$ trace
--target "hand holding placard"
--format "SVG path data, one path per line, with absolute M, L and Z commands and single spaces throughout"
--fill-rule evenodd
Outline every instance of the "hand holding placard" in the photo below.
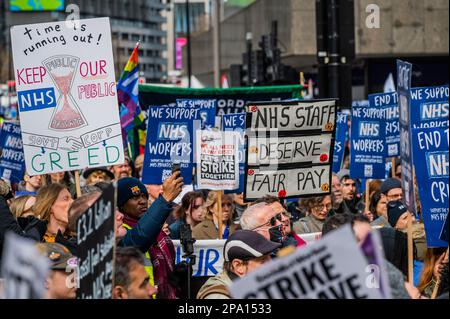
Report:
M 171 202 L 180 194 L 182 190 L 182 186 L 184 185 L 183 180 L 183 179 L 180 175 L 180 171 L 175 171 L 170 177 L 165 180 L 162 187 L 163 187 L 163 191 L 162 195 L 167 202 Z

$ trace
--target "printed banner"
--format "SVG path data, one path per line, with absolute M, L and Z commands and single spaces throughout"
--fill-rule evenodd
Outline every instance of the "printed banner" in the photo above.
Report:
M 217 104 L 216 115 L 240 113 L 245 111 L 245 106 L 247 102 L 265 101 L 278 101 L 298 97 L 300 97 L 301 85 L 272 86 L 262 87 L 245 87 L 222 89 L 195 89 L 157 86 L 145 84 L 139 85 L 139 98 L 141 107 L 145 110 L 152 106 L 158 106 L 176 104 L 176 99 L 213 99 L 217 100 Z
M 223 131 L 234 131 L 239 133 L 239 146 L 238 150 L 239 158 L 239 186 L 236 190 L 230 191 L 226 191 L 226 193 L 231 193 L 231 192 L 240 194 L 244 192 L 244 188 L 245 160 L 245 140 L 246 118 L 246 113 L 238 113 L 236 114 L 224 114 L 222 117 L 222 125 L 221 127 Z
M 239 155 L 238 153 L 239 133 L 230 131 L 225 132 L 217 131 L 211 131 L 197 130 L 196 133 L 197 144 L 196 142 L 197 183 L 198 189 L 221 190 L 233 190 L 239 188 Z
M 412 142 L 411 131 L 411 118 L 410 114 L 411 108 L 411 86 L 412 66 L 410 63 L 397 60 L 397 88 L 399 104 L 400 145 L 401 172 L 402 176 L 402 188 L 404 201 L 410 212 L 414 213 L 417 217 L 414 187 L 413 174 L 413 162 L 411 140 Z
M 411 93 L 411 124 L 412 128 L 432 128 L 449 127 L 449 85 L 442 85 L 444 86 L 412 88 Z
M 196 108 L 200 109 L 200 113 L 201 127 L 202 130 L 206 129 L 210 129 L 215 127 L 215 121 L 217 105 L 217 100 L 211 99 L 176 99 L 176 106 L 180 108 Z
M 350 139 L 350 176 L 357 178 L 374 178 L 381 179 L 385 178 L 385 160 L 386 156 L 385 139 L 385 128 L 384 113 L 382 108 L 362 107 L 352 107 L 352 121 Z
M 26 167 L 29 174 L 34 175 L 83 169 L 93 167 L 116 165 L 124 162 L 124 155 L 118 107 L 109 18 L 80 20 L 70 26 L 65 21 L 30 25 L 12 26 L 11 36 L 15 75 Z
M 184 184 L 191 184 L 192 182 L 194 140 L 193 133 L 195 129 L 200 129 L 201 123 L 201 108 L 189 108 L 162 106 L 155 106 L 150 108 L 148 121 L 147 136 L 144 159 L 142 180 L 144 184 L 162 184 L 164 180 L 172 175 L 172 164 L 179 163 L 181 167 L 181 174 L 184 180 Z
M 425 228 L 428 247 L 447 247 L 449 243 L 440 239 L 441 231 L 448 215 L 449 207 L 449 127 L 445 128 L 423 128 L 413 129 L 413 148 L 414 162 L 421 206 L 422 208 L 422 215 Z
M 361 250 L 356 241 L 350 226 L 345 226 L 340 229 L 333 231 L 319 241 L 297 250 L 293 253 L 282 258 L 278 258 L 267 263 L 256 270 L 237 280 L 230 286 L 230 291 L 233 298 L 240 299 L 383 299 L 383 293 L 380 286 L 367 285 L 367 262 Z
M 384 113 L 385 127 L 385 145 L 387 153 L 387 157 L 398 157 L 400 154 L 400 142 L 399 119 L 398 96 L 397 92 L 392 92 L 390 93 L 385 93 L 375 94 L 369 95 L 369 102 L 371 107 L 376 108 L 383 109 Z
M 0 146 L 1 150 L 0 163 L 0 177 L 11 182 L 11 184 L 18 183 L 23 180 L 25 165 L 21 133 L 20 125 L 8 122 L 4 122 L 1 129 L 0 138 Z
M 344 157 L 346 141 L 347 141 L 348 135 L 349 123 L 348 125 L 349 116 L 344 113 L 338 112 L 336 122 L 336 135 L 334 147 L 333 162 L 332 170 L 335 174 L 340 171 L 342 167 Z

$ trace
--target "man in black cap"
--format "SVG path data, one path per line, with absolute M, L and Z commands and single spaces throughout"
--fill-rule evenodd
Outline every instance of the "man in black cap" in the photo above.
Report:
M 386 200 L 387 202 L 401 200 L 403 199 L 403 194 L 401 182 L 399 179 L 395 178 L 388 178 L 390 179 L 386 179 L 381 185 L 380 187 L 380 191 L 385 197 L 386 195 Z M 393 227 L 396 225 L 392 225 Z
M 197 299 L 230 299 L 230 295 L 228 287 L 234 280 L 240 278 L 257 269 L 267 262 L 271 260 L 271 254 L 274 250 L 278 249 L 281 245 L 266 239 L 265 237 L 255 231 L 247 230 L 238 230 L 231 235 L 225 243 L 223 252 L 224 262 L 223 271 L 219 274 L 209 279 L 200 289 L 197 295 Z

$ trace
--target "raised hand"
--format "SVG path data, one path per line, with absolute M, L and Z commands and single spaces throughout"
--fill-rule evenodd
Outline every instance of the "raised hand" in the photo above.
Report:
M 162 195 L 167 202 L 171 202 L 180 194 L 182 190 L 182 186 L 184 185 L 183 180 L 183 178 L 179 175 L 181 175 L 180 171 L 175 171 L 171 176 L 164 181 L 163 186 L 163 191 Z

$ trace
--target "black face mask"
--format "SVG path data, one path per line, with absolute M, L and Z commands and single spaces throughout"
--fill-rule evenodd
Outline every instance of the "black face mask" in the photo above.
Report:
M 283 242 L 283 235 L 281 229 L 281 225 L 277 225 L 279 226 L 276 226 L 269 228 L 270 239 L 272 242 L 281 243 Z

